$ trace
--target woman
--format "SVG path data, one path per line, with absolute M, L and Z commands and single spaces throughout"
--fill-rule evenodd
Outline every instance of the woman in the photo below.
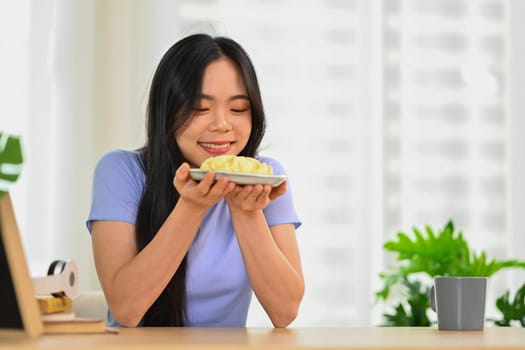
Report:
M 198 183 L 189 177 L 189 169 L 197 167 L 208 157 L 225 154 L 255 157 L 265 131 L 265 118 L 257 79 L 250 59 L 240 45 L 228 38 L 196 34 L 185 38 L 174 44 L 162 58 L 153 78 L 147 110 L 147 142 L 143 149 L 136 151 L 112 151 L 103 156 L 98 163 L 94 175 L 92 206 L 87 225 L 91 233 L 95 263 L 99 279 L 109 307 L 108 324 L 112 326 L 191 326 L 244 327 L 251 297 L 253 291 L 275 327 L 286 327 L 295 319 L 304 291 L 304 283 L 295 232 L 299 223 L 286 182 L 274 189 L 268 185 L 237 185 L 225 177 L 215 182 L 213 173 L 209 173 Z M 284 172 L 280 164 L 271 158 L 256 157 L 272 166 L 276 175 Z

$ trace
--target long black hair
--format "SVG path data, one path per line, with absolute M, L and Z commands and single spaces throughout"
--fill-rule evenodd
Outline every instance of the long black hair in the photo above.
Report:
M 239 155 L 255 157 L 264 134 L 266 125 L 261 96 L 255 71 L 250 58 L 241 46 L 231 39 L 223 37 L 214 37 L 204 34 L 194 34 L 177 42 L 165 53 L 158 66 L 152 81 L 147 109 L 147 140 L 142 152 L 146 183 L 137 213 L 136 230 L 136 237 L 139 250 L 143 249 L 154 237 L 178 201 L 179 195 L 173 185 L 173 178 L 177 169 L 185 160 L 174 136 L 181 130 L 190 119 L 202 87 L 202 81 L 206 67 L 213 61 L 226 57 L 234 61 L 239 68 L 249 98 L 252 118 L 252 128 L 248 143 Z M 164 290 L 143 317 L 142 326 L 184 326 L 186 303 L 186 264 L 187 256 L 185 256 L 176 272 Z

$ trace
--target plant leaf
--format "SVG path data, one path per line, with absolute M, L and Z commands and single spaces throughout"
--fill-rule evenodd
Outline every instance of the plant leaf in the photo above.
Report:
M 514 299 L 510 298 L 510 291 L 507 291 L 496 300 L 496 308 L 500 311 L 502 315 L 502 319 L 495 321 L 495 324 L 499 326 L 510 326 L 512 321 L 519 321 L 522 327 L 525 327 L 525 284 L 523 284 L 518 290 L 515 294 Z
M 0 197 L 8 191 L 9 186 L 17 180 L 21 172 L 23 160 L 21 148 L 21 143 L 19 137 L 0 132 Z

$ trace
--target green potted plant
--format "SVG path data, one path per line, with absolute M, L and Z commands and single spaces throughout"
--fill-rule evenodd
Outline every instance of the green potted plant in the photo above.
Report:
M 20 174 L 23 161 L 23 159 L 20 139 L 18 136 L 6 134 L 7 133 L 0 132 L 0 199 L 8 190 L 9 186 L 17 180 Z
M 478 253 L 471 250 L 462 233 L 455 231 L 453 222 L 449 221 L 442 230 L 435 232 L 428 224 L 423 231 L 417 228 L 413 228 L 413 238 L 403 232 L 398 232 L 396 240 L 387 241 L 384 245 L 384 250 L 397 254 L 396 263 L 387 271 L 379 274 L 384 283 L 382 289 L 376 292 L 376 301 L 392 304 L 392 289 L 398 291 L 398 299 L 393 304 L 391 310 L 384 313 L 384 326 L 428 326 L 432 324 L 427 315 L 429 308 L 429 293 L 433 277 L 438 276 L 479 276 L 490 277 L 500 270 L 510 268 L 525 268 L 525 261 L 513 259 L 505 260 L 488 259 L 485 251 Z M 510 325 L 512 321 L 518 321 L 525 327 L 525 283 L 516 294 L 514 300 L 510 300 L 510 292 L 508 291 L 496 301 L 496 306 L 502 314 L 502 320 L 492 320 L 496 325 L 503 326 Z

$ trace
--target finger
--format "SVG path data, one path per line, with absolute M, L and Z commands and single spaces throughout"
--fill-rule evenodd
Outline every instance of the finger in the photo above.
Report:
M 226 195 L 233 192 L 235 189 L 237 185 L 235 183 L 231 182 L 229 182 L 227 187 L 225 191 L 225 195 Z
M 244 201 L 248 199 L 253 189 L 253 186 L 249 185 L 247 185 L 243 187 L 242 190 L 237 193 L 237 197 L 239 200 Z
M 229 177 L 224 176 L 217 180 L 213 185 L 210 190 L 208 195 L 219 197 L 220 197 L 224 196 L 225 192 L 227 189 L 230 182 L 228 178 Z
M 216 174 L 213 172 L 209 172 L 203 177 L 204 178 L 200 181 L 203 182 L 207 185 L 209 185 L 214 184 L 212 183 L 216 181 Z
M 287 189 L 287 181 L 282 182 L 279 186 L 272 188 L 272 189 L 269 195 L 270 200 L 273 200 L 282 195 L 286 193 Z
M 231 200 L 237 200 L 238 198 L 239 193 L 241 193 L 244 187 L 239 185 L 233 184 L 233 189 L 229 192 L 228 197 Z
M 189 164 L 185 163 L 183 163 L 176 171 L 173 181 L 173 183 L 176 189 L 179 190 L 188 182 L 189 178 L 190 168 Z
M 227 193 L 225 193 L 225 198 L 229 201 L 235 201 L 238 192 L 237 191 L 237 186 L 233 183 L 229 183 L 228 186 Z M 231 190 L 230 188 L 231 185 Z
M 190 172 L 190 167 L 188 163 L 184 162 L 177 170 L 175 176 L 178 180 L 184 181 L 188 179 Z
M 198 185 L 197 187 L 201 194 L 203 195 L 207 195 L 210 191 L 211 188 L 215 181 L 215 173 L 211 172 L 208 172 L 202 179 Z
M 249 197 L 255 201 L 256 201 L 263 192 L 264 190 L 264 186 L 260 185 L 255 185 Z
M 262 185 L 256 185 L 254 186 L 250 186 L 251 190 L 244 196 L 243 201 L 247 205 L 251 206 L 253 203 L 257 203 L 259 199 L 259 197 L 263 191 L 263 189 L 264 189 Z
M 272 187 L 269 185 L 264 185 L 256 200 L 258 203 L 265 204 L 268 200 L 269 202 L 269 195 L 271 191 Z
M 258 196 L 267 199 L 272 190 L 272 187 L 269 185 L 264 185 L 260 195 Z

